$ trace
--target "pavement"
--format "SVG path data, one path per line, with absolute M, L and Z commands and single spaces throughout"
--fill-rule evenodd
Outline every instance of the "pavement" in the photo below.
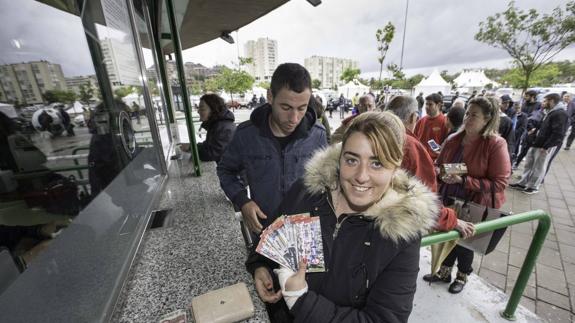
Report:
M 562 149 L 554 160 L 542 186 L 537 194 L 529 195 L 510 188 L 505 191 L 507 200 L 501 209 L 515 213 L 539 209 L 546 211 L 552 217 L 552 225 L 536 263 L 536 269 L 532 274 L 520 303 L 542 318 L 552 322 L 575 322 L 575 150 L 566 151 Z M 485 280 L 509 295 L 515 282 L 536 228 L 537 221 L 510 226 L 497 247 L 491 254 L 483 257 L 476 256 L 474 263 L 475 272 Z M 522 167 L 513 173 L 512 182 L 518 181 Z
M 551 215 L 552 225 L 536 263 L 536 267 L 530 278 L 522 298 L 520 304 L 544 320 L 551 322 L 575 322 L 575 149 L 568 151 L 562 149 L 554 160 L 542 186 L 537 194 L 529 195 L 510 188 L 506 190 L 506 202 L 501 209 L 517 213 L 541 209 Z M 538 222 L 529 222 L 509 227 L 496 249 L 487 256 L 476 256 L 474 260 L 474 273 L 481 277 L 481 281 L 487 282 L 503 293 L 510 295 L 536 228 Z M 236 122 L 248 120 L 251 110 L 235 110 Z M 338 113 L 334 113 L 332 118 L 328 118 L 333 133 L 341 123 Z M 522 166 L 512 174 L 511 183 L 517 181 L 522 171 Z M 180 125 L 180 136 L 184 143 L 188 135 L 182 131 Z M 465 289 L 475 289 L 471 284 Z M 436 291 L 434 295 L 440 295 L 441 291 Z M 478 321 L 492 321 L 484 318 Z M 441 315 L 444 323 L 446 316 Z M 422 266 L 422 271 L 427 267 Z M 445 295 L 449 294 L 445 289 Z

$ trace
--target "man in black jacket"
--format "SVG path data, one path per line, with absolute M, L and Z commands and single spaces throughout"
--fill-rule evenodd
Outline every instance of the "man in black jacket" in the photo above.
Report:
M 567 112 L 569 117 L 569 121 L 571 128 L 570 133 L 567 139 L 565 150 L 570 150 L 571 145 L 575 138 L 575 99 L 572 98 L 570 94 L 566 93 L 563 97 L 564 102 L 567 104 Z
M 565 107 L 558 94 L 554 93 L 545 96 L 542 107 L 548 111 L 543 120 L 532 147 L 527 154 L 527 161 L 520 181 L 509 185 L 513 188 L 520 189 L 527 194 L 533 194 L 537 193 L 540 185 L 543 181 L 546 173 L 547 168 L 554 153 L 558 146 L 564 139 L 567 128 L 567 121 L 568 117 Z

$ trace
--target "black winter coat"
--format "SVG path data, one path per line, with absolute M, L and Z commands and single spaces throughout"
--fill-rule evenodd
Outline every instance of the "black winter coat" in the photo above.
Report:
M 427 232 L 433 224 L 438 210 L 436 196 L 423 184 L 399 170 L 394 178 L 392 187 L 383 198 L 363 214 L 343 214 L 336 218 L 328 187 L 334 187 L 336 179 L 334 167 L 338 162 L 341 145 L 336 145 L 316 154 L 306 168 L 306 175 L 292 186 L 279 208 L 278 214 L 288 215 L 309 212 L 311 216 L 320 217 L 326 272 L 318 273 L 307 273 L 308 292 L 300 297 L 290 311 L 296 322 L 407 322 L 412 309 L 419 266 L 419 253 L 421 236 Z M 252 251 L 246 265 L 252 273 L 257 267 L 265 266 L 273 268 L 278 265 Z
M 564 138 L 568 128 L 568 116 L 563 103 L 559 103 L 544 117 L 532 147 L 548 149 L 560 145 Z
M 215 119 L 206 121 L 201 124 L 201 127 L 207 130 L 206 138 L 204 142 L 198 144 L 198 150 L 200 161 L 216 161 L 218 163 L 226 147 L 232 139 L 236 129 L 234 122 L 235 120 L 234 114 L 230 110 L 226 110 Z

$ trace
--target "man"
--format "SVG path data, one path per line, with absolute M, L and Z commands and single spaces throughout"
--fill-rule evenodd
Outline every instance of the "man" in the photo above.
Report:
M 338 105 L 340 113 L 340 120 L 343 120 L 344 118 L 345 111 L 347 104 L 346 99 L 342 93 L 339 98 Z
M 419 179 L 434 192 L 437 192 L 437 180 L 433 161 L 427 152 L 425 148 L 413 133 L 418 119 L 417 103 L 416 100 L 408 96 L 396 96 L 386 105 L 385 110 L 393 113 L 401 119 L 406 129 L 406 135 L 403 149 L 404 155 L 401 166 L 405 170 Z M 458 220 L 454 210 L 448 208 L 442 207 L 435 228 L 441 231 L 447 231 L 455 229 L 461 232 L 465 236 L 470 235 L 473 231 L 473 224 Z
M 217 167 L 217 172 L 221 186 L 227 196 L 241 211 L 244 222 L 252 232 L 258 233 L 269 224 L 267 218 L 273 214 L 291 185 L 304 174 L 304 166 L 314 151 L 327 145 L 325 129 L 316 123 L 315 113 L 307 107 L 311 96 L 311 78 L 307 70 L 299 64 L 286 63 L 278 66 L 272 76 L 267 103 L 255 109 L 252 113 L 249 120 L 239 125 L 231 142 L 227 147 Z M 257 292 L 268 308 L 269 313 L 285 313 L 280 308 L 285 307 L 285 303 L 279 301 L 282 297 L 281 292 L 275 292 L 273 288 L 272 272 L 257 270 L 253 274 Z M 247 183 L 243 182 L 240 175 L 245 171 Z M 249 198 L 244 184 L 249 185 L 250 194 Z M 251 250 L 252 256 L 255 250 Z
M 541 103 L 537 102 L 537 92 L 534 90 L 529 90 L 524 93 L 523 99 L 524 97 L 524 102 L 521 111 L 527 114 L 528 118 L 535 111 L 537 111 L 541 109 Z
M 418 108 L 418 112 L 420 118 L 422 115 L 422 111 L 424 104 L 423 92 L 420 92 L 418 96 L 416 97 Z
M 337 143 L 342 141 L 343 135 L 353 119 L 360 114 L 366 112 L 375 110 L 375 99 L 370 94 L 365 94 L 359 98 L 358 105 L 358 113 L 347 118 L 343 120 L 340 127 L 336 129 L 334 133 L 332 134 L 330 139 L 330 143 Z
M 359 93 L 356 93 L 352 98 L 352 104 L 353 108 L 356 108 L 359 102 Z
M 514 106 L 514 103 L 512 99 L 509 95 L 503 95 L 500 97 L 501 101 L 501 110 L 512 120 L 514 120 L 516 113 Z
M 542 123 L 531 149 L 528 151 L 526 164 L 520 181 L 509 186 L 520 190 L 527 194 L 533 194 L 538 193 L 539 187 L 544 179 L 546 171 L 554 152 L 563 140 L 565 135 L 568 116 L 565 107 L 558 94 L 554 93 L 545 96 L 542 106 L 548 112 L 543 119 Z
M 295 180 L 303 174 L 305 163 L 315 150 L 327 145 L 325 129 L 316 123 L 315 113 L 307 108 L 311 94 L 311 81 L 308 71 L 299 64 L 286 63 L 279 66 L 274 73 L 268 94 L 268 103 L 254 110 L 249 120 L 239 125 L 231 142 L 223 155 L 217 170 L 222 189 L 234 204 L 242 209 L 242 215 L 251 232 L 258 233 L 268 224 L 265 220 L 279 204 L 284 194 Z M 246 191 L 238 176 L 245 169 L 252 198 L 248 198 Z
M 429 142 L 433 140 L 437 145 L 441 145 L 446 138 L 449 132 L 446 123 L 446 117 L 441 112 L 443 101 L 441 96 L 436 93 L 428 95 L 425 99 L 425 103 L 426 115 L 417 122 L 414 133 L 419 139 L 422 144 L 423 144 L 433 160 L 437 158 L 439 152 L 435 147 L 433 148 Z
M 570 133 L 567 139 L 566 145 L 564 149 L 569 151 L 572 144 L 572 143 L 575 138 L 575 100 L 572 99 L 571 94 L 567 93 L 563 96 L 564 103 L 567 105 L 567 111 L 569 118 L 569 123 L 571 127 Z

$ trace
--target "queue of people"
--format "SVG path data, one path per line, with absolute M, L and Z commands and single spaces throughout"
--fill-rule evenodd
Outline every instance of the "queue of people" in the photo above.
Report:
M 265 303 L 271 322 L 330 322 L 371 320 L 379 322 L 406 322 L 412 309 L 419 263 L 420 238 L 428 232 L 458 230 L 464 239 L 475 234 L 475 225 L 457 218 L 456 212 L 449 207 L 449 201 L 455 197 L 493 208 L 500 208 L 505 201 L 505 192 L 512 170 L 527 153 L 529 170 L 536 164 L 536 171 L 524 174 L 515 187 L 540 184 L 553 154 L 560 146 L 567 129 L 567 112 L 556 96 L 547 96 L 541 106 L 530 91 L 526 92 L 523 106 L 506 96 L 494 97 L 485 93 L 477 94 L 467 102 L 457 98 L 444 115 L 442 94 L 435 93 L 424 97 L 394 96 L 378 107 L 372 95 L 354 96 L 355 110 L 331 136 L 321 98 L 312 96 L 310 75 L 300 64 L 281 64 L 273 74 L 267 102 L 252 111 L 249 121 L 240 124 L 234 131 L 217 123 L 233 121 L 216 104 L 223 102 L 214 95 L 202 97 L 199 113 L 208 133 L 203 149 L 217 143 L 219 153 L 217 171 L 222 189 L 240 213 L 255 242 L 246 261 L 246 268 L 253 275 L 256 292 Z M 327 271 L 321 272 L 306 272 L 307 263 L 300 263 L 297 271 L 285 268 L 255 251 L 260 232 L 282 215 L 302 214 L 319 217 Z M 438 272 L 422 277 L 427 282 L 449 283 L 448 292 L 456 294 L 463 290 L 472 271 L 474 251 L 457 245 L 442 263 Z M 468 173 L 460 175 L 439 174 L 438 166 L 447 163 L 466 163 Z M 224 140 L 211 140 L 222 135 L 220 129 L 228 129 Z M 452 269 L 457 263 L 457 273 L 452 280 Z M 563 124 L 560 134 L 557 130 L 559 122 Z M 427 116 L 420 117 L 423 106 Z

